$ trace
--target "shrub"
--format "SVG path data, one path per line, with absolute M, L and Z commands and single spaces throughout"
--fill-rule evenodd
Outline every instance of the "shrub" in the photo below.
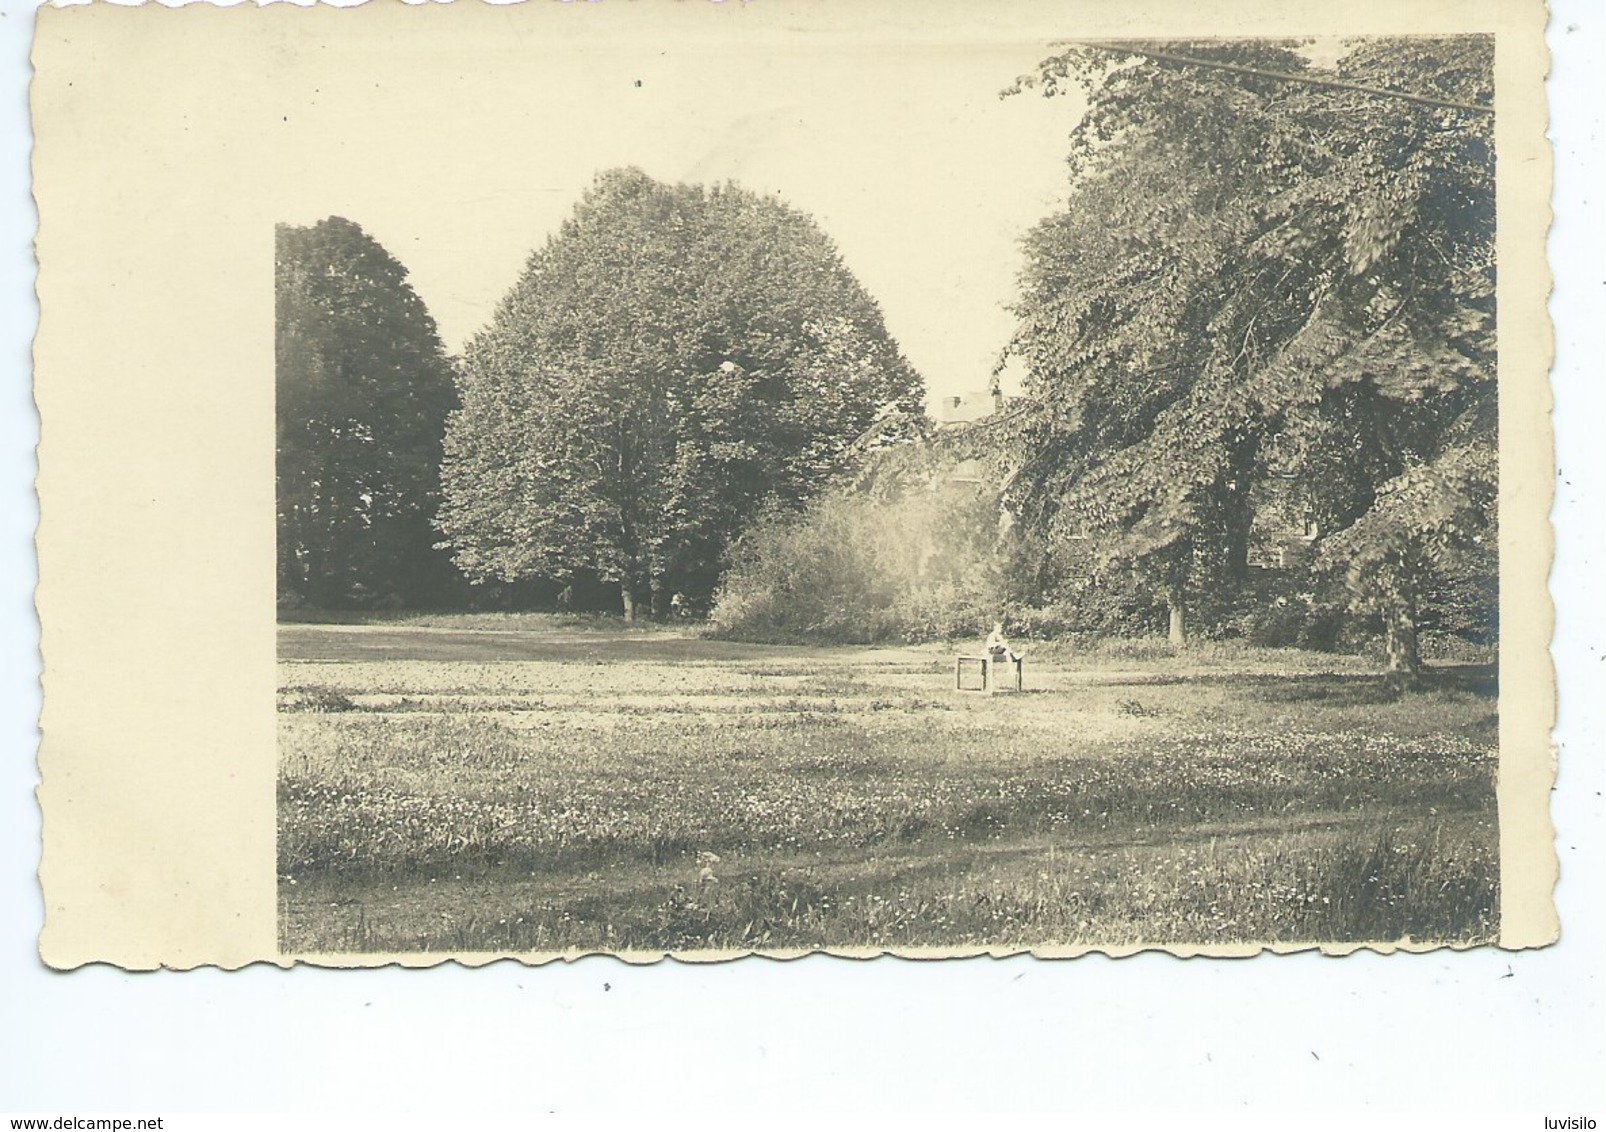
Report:
M 1000 512 L 994 493 L 973 484 L 937 478 L 882 499 L 843 489 L 820 498 L 805 514 L 763 522 L 738 541 L 711 616 L 720 634 L 734 639 L 859 644 L 940 639 L 984 633 L 1002 606 L 997 548 Z

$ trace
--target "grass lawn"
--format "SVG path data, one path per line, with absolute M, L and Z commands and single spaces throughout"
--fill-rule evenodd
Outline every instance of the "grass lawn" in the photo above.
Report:
M 1491 667 L 1435 669 L 1425 691 L 1400 696 L 1355 657 L 1213 646 L 1176 655 L 1156 644 L 1112 645 L 1084 655 L 1047 647 L 1028 654 L 1025 694 L 988 697 L 953 690 L 952 648 L 814 649 L 706 641 L 687 629 L 527 615 L 398 619 L 280 626 L 279 890 L 281 947 L 288 953 L 987 947 L 1401 940 L 1479 943 L 1497 935 L 1496 700 Z

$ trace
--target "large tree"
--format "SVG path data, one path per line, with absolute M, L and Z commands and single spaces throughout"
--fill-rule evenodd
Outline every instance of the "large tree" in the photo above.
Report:
M 800 506 L 851 461 L 851 446 L 889 402 L 916 409 L 922 386 L 888 335 L 879 312 L 812 219 L 784 205 L 733 186 L 666 185 L 630 168 L 601 174 L 559 232 L 535 253 L 487 327 L 468 346 L 462 378 L 463 405 L 448 425 L 441 528 L 460 568 L 473 579 L 569 578 L 588 573 L 619 586 L 624 613 L 678 589 L 703 599 L 714 591 L 729 543 L 766 508 Z
M 452 371 L 431 316 L 408 282 L 406 269 L 356 223 L 333 216 L 307 228 L 280 224 L 276 230 L 276 366 L 278 587 L 281 601 L 327 607 L 371 603 L 425 603 L 439 599 L 453 576 L 449 561 L 433 548 L 432 522 L 438 501 L 441 439 L 447 414 L 457 404 Z
M 1012 485 L 1012 504 L 1044 530 L 1087 538 L 1103 563 L 1135 565 L 1170 604 L 1172 639 L 1181 639 L 1189 598 L 1242 578 L 1255 511 L 1269 481 L 1300 496 L 1322 535 L 1324 561 L 1345 574 L 1358 604 L 1382 614 L 1392 668 L 1415 669 L 1413 602 L 1428 576 L 1488 531 L 1495 473 L 1492 117 L 1483 111 L 1491 95 L 1492 45 L 1485 37 L 1367 42 L 1354 45 L 1331 72 L 1314 67 L 1293 44 L 1191 43 L 1075 48 L 1044 62 L 1029 81 L 1051 93 L 1076 82 L 1088 93 L 1089 112 L 1073 132 L 1069 203 L 1030 234 L 1012 352 L 1026 362 L 1033 411 L 1021 417 L 1022 470 Z

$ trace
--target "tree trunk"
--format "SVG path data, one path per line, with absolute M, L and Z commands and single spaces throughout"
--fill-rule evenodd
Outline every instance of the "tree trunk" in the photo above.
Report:
M 1414 614 L 1408 601 L 1394 601 L 1385 606 L 1384 615 L 1385 645 L 1387 660 L 1387 670 L 1391 676 L 1412 681 L 1420 674 L 1421 664 Z
M 1193 557 L 1193 548 L 1191 540 L 1186 539 L 1171 548 L 1165 555 L 1159 579 L 1163 598 L 1168 608 L 1168 637 L 1171 647 L 1181 649 L 1186 643 L 1187 598 L 1190 570 Z
M 1401 687 L 1413 686 L 1421 674 L 1421 659 L 1418 644 L 1414 587 L 1397 571 L 1388 570 L 1379 579 L 1386 659 L 1386 670 L 1391 682 Z
M 1169 611 L 1169 643 L 1177 649 L 1186 645 L 1185 602 L 1179 593 L 1169 592 L 1166 598 Z
M 627 623 L 635 621 L 636 613 L 636 600 L 632 582 L 628 577 L 620 581 L 620 589 L 624 619 Z

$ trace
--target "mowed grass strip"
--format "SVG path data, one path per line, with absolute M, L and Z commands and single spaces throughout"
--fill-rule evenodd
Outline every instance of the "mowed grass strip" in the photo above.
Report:
M 709 694 L 688 698 L 686 665 L 624 653 L 599 664 L 510 663 L 444 667 L 433 660 L 283 665 L 280 797 L 281 946 L 291 953 L 379 950 L 520 951 L 959 946 L 1417 939 L 1469 943 L 1493 938 L 1498 925 L 1493 688 L 1455 673 L 1424 694 L 1400 697 L 1381 681 L 1350 674 L 1276 679 L 1259 656 L 1253 674 L 1158 680 L 1155 673 L 1078 684 L 1067 672 L 1034 671 L 1045 691 L 990 699 L 948 691 L 941 666 L 929 678 L 873 652 L 847 651 L 801 661 L 738 648 L 725 666 L 708 664 L 699 641 L 694 685 Z M 364 709 L 376 686 L 405 700 L 418 685 L 410 710 Z

